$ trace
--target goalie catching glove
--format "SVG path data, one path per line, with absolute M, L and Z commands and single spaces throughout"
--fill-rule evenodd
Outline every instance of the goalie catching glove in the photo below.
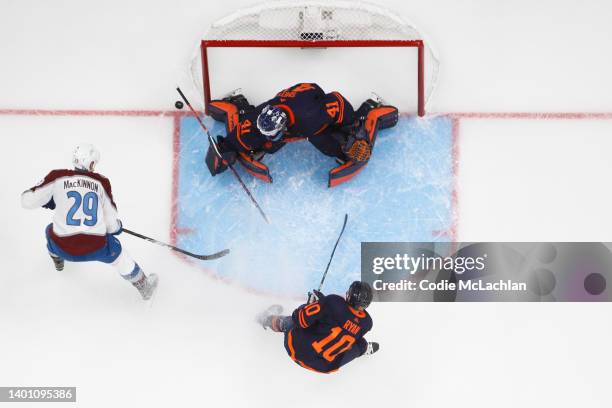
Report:
M 354 134 L 349 135 L 346 143 L 343 148 L 343 151 L 347 157 L 349 159 L 355 162 L 365 162 L 369 160 L 371 156 L 372 150 L 372 146 L 369 140 L 365 129 L 362 127 Z

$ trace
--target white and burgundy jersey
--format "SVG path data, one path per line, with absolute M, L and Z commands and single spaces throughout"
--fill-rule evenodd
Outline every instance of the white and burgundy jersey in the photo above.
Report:
M 22 206 L 26 208 L 35 208 L 43 206 L 54 210 L 53 225 L 49 235 L 57 245 L 65 251 L 73 255 L 81 255 L 102 248 L 106 243 L 106 234 L 117 232 L 121 227 L 109 180 L 100 174 L 77 170 L 53 170 L 40 182 L 34 187 L 22 193 Z

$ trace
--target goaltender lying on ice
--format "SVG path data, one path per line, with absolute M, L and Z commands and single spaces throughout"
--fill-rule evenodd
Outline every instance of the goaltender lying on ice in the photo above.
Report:
M 251 175 L 270 184 L 272 179 L 267 166 L 261 162 L 263 155 L 275 153 L 290 141 L 307 140 L 325 155 L 336 158 L 340 165 L 329 172 L 328 186 L 333 187 L 349 180 L 365 167 L 371 155 L 378 130 L 395 126 L 398 120 L 398 109 L 392 106 L 384 105 L 379 101 L 368 99 L 355 111 L 350 103 L 338 92 L 325 93 L 316 83 L 299 83 L 278 93 L 275 97 L 256 107 L 250 104 L 244 96 L 239 94 L 212 101 L 208 107 L 211 116 L 216 120 L 224 122 L 226 126 L 226 136 L 217 136 L 217 143 L 222 159 L 215 152 L 213 146 L 209 147 L 206 157 L 207 166 L 213 176 L 226 170 L 228 166 L 238 160 Z

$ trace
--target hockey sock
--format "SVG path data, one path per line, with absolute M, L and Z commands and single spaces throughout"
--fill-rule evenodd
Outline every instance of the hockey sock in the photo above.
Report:
M 144 273 L 138 264 L 134 263 L 134 267 L 130 274 L 124 275 L 122 275 L 123 278 L 133 283 L 135 283 L 143 281 L 146 277 Z
M 131 282 L 136 282 L 140 280 L 144 277 L 144 273 L 137 263 L 133 260 L 125 250 L 122 250 L 121 254 L 117 258 L 112 264 L 123 278 Z

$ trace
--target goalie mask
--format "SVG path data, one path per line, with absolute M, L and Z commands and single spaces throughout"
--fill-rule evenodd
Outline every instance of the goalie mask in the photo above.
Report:
M 287 114 L 281 109 L 275 106 L 266 105 L 257 118 L 257 127 L 259 131 L 271 141 L 277 141 L 281 139 L 287 122 Z

